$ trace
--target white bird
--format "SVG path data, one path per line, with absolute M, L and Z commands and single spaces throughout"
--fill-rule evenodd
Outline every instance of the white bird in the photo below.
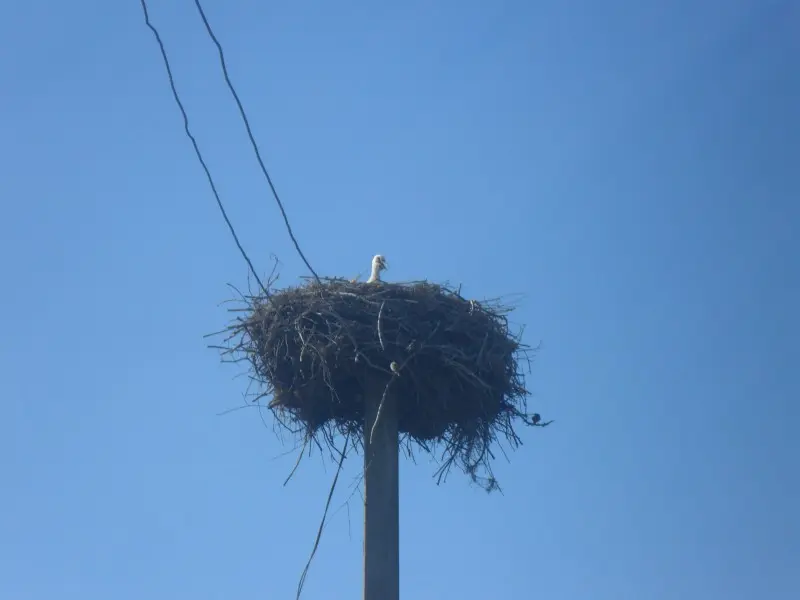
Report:
M 372 262 L 372 267 L 371 274 L 366 283 L 372 283 L 381 281 L 380 276 L 380 272 L 384 270 L 388 269 L 388 267 L 385 259 L 382 255 L 378 254 L 373 257 Z

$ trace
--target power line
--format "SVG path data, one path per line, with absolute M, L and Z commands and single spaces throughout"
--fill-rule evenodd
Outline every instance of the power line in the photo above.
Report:
M 240 252 L 247 263 L 251 272 L 264 293 L 269 294 L 258 275 L 252 263 L 240 242 L 238 237 L 224 207 L 209 169 L 202 155 L 195 137 L 190 131 L 188 116 L 176 88 L 172 72 L 164 44 L 158 31 L 150 22 L 148 8 L 145 0 L 140 0 L 147 26 L 153 33 L 159 46 L 168 77 L 173 96 L 181 112 L 184 123 L 184 129 L 187 136 L 191 141 L 198 159 L 206 175 L 220 211 Z
M 262 159 L 261 154 L 242 103 L 230 79 L 222 46 L 212 29 L 199 0 L 193 0 L 210 37 L 217 48 L 225 81 L 237 105 L 261 170 L 269 185 L 283 217 L 289 235 L 299 255 L 315 279 L 319 282 L 319 277 L 312 267 L 301 250 L 290 225 L 285 209 Z

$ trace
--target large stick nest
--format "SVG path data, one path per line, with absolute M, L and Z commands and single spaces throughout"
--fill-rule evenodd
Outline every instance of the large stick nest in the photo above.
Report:
M 529 363 L 531 350 L 509 331 L 506 308 L 499 301 L 481 302 L 468 300 L 449 287 L 426 282 L 366 284 L 337 279 L 325 279 L 271 293 L 242 296 L 245 305 L 229 328 L 224 353 L 228 358 L 250 362 L 251 377 L 263 386 L 258 398 L 273 395 L 269 405 L 282 425 L 313 439 L 331 442 L 337 431 L 363 443 L 366 390 L 382 389 L 396 397 L 399 429 L 404 446 L 410 453 L 414 446 L 435 454 L 442 462 L 437 474 L 440 481 L 455 463 L 490 491 L 498 486 L 491 472 L 492 446 L 502 437 L 514 448 L 521 443 L 513 424 L 544 425 L 537 414 L 527 415 L 525 386 L 520 366 Z

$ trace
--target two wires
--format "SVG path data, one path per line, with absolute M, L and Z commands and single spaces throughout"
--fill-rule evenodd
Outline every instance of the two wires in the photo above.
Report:
M 196 139 L 190 130 L 188 116 L 177 90 L 166 50 L 158 30 L 153 26 L 150 20 L 146 0 L 140 0 L 146 25 L 152 32 L 158 44 L 168 77 L 174 99 L 179 108 L 183 118 L 185 133 L 192 143 L 196 155 L 205 173 L 221 213 L 239 250 L 261 290 L 269 297 L 269 294 L 243 247 L 227 214 L 209 169 L 202 155 Z M 202 19 L 208 33 L 217 48 L 225 81 L 237 105 L 259 165 L 263 174 L 267 181 L 280 210 L 287 230 L 296 250 L 316 281 L 320 283 L 320 279 L 303 253 L 294 235 L 284 207 L 265 165 L 242 103 L 230 79 L 222 47 L 211 27 L 199 0 L 195 0 L 195 5 Z M 349 437 L 345 439 L 344 445 L 333 481 L 326 501 L 325 508 L 312 551 L 298 583 L 297 598 L 300 598 L 309 569 L 318 549 L 333 495 L 343 466 Z
M 225 221 L 237 247 L 262 291 L 267 295 L 269 294 L 242 245 L 230 220 L 225 209 L 207 164 L 203 157 L 196 139 L 190 130 L 188 116 L 176 87 L 172 71 L 166 50 L 160 34 L 150 20 L 146 0 L 140 0 L 146 25 L 152 32 L 158 44 L 167 73 L 173 97 L 182 115 L 185 133 L 192 143 L 196 155 L 205 173 L 219 209 Z M 268 183 L 283 217 L 285 225 L 296 250 L 311 273 L 319 283 L 320 279 L 302 252 L 291 228 L 285 209 L 262 159 L 258 145 L 253 134 L 244 108 L 229 76 L 222 47 L 211 27 L 199 1 L 195 0 L 195 4 L 211 39 L 217 47 L 225 80 L 229 89 L 235 100 L 242 118 L 262 172 Z
M 285 209 L 262 159 L 259 148 L 252 131 L 242 103 L 230 79 L 222 47 L 211 27 L 199 0 L 194 0 L 195 5 L 202 19 L 210 38 L 217 48 L 221 66 L 226 83 L 237 105 L 249 138 L 261 170 L 268 183 L 280 210 L 287 230 L 296 250 L 308 269 L 319 283 L 319 277 L 310 264 L 301 250 L 290 225 Z

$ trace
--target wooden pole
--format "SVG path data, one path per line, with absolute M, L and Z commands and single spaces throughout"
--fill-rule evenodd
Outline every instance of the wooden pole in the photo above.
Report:
M 396 397 L 390 390 L 385 396 L 377 424 L 376 419 L 386 383 L 378 381 L 367 390 L 364 431 L 365 490 L 364 555 L 364 591 L 363 600 L 399 600 L 399 448 Z

